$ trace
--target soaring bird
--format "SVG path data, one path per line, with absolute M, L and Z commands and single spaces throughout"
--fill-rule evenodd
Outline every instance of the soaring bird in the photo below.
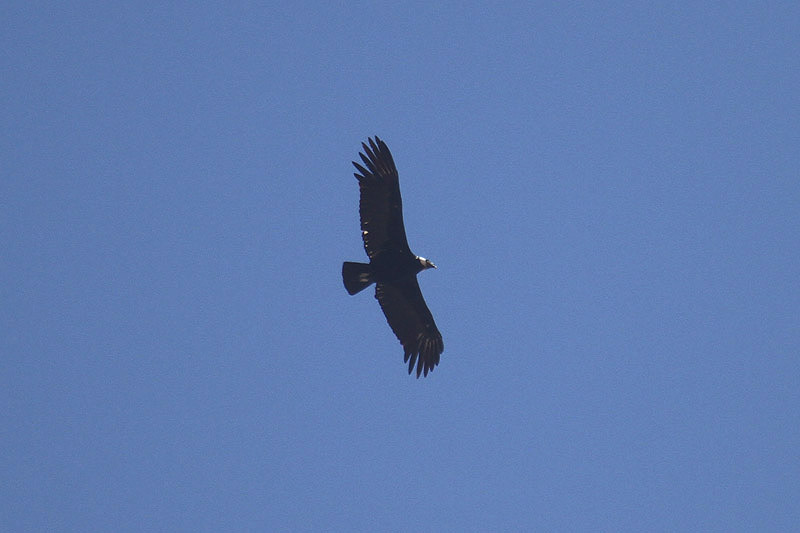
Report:
M 377 137 L 368 139 L 369 146 L 362 142 L 363 152 L 359 154 L 364 165 L 352 162 L 358 172 L 353 174 L 359 182 L 361 232 L 369 263 L 344 262 L 342 269 L 343 282 L 348 294 L 354 295 L 372 284 L 376 284 L 375 295 L 391 328 L 404 348 L 404 357 L 410 375 L 416 364 L 416 376 L 427 375 L 439 362 L 443 347 L 442 337 L 422 296 L 416 276 L 420 271 L 436 267 L 432 262 L 411 252 L 405 233 L 397 169 L 387 145 Z

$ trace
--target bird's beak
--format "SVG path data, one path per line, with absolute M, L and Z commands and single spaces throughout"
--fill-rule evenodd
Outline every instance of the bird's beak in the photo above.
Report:
M 431 262 L 429 262 L 432 267 L 436 269 L 437 267 L 436 265 Z

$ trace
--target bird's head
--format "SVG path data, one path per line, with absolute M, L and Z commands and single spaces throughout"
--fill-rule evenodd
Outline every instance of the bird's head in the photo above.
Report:
M 422 266 L 422 269 L 437 268 L 436 265 L 426 258 L 417 256 L 417 260 L 419 261 Z

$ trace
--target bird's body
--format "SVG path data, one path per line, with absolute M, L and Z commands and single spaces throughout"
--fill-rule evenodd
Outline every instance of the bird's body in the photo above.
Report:
M 416 367 L 417 377 L 428 374 L 439 362 L 443 347 L 442 337 L 423 298 L 416 279 L 416 273 L 429 268 L 436 268 L 433 263 L 412 253 L 407 242 L 403 221 L 398 176 L 391 154 L 383 141 L 376 137 L 374 141 L 370 137 L 368 146 L 362 142 L 363 152 L 360 156 L 365 166 L 352 162 L 359 172 L 353 175 L 359 180 L 361 229 L 365 250 L 370 260 L 369 264 L 348 262 L 343 263 L 342 274 L 345 287 L 351 296 L 375 282 L 377 298 L 390 326 L 403 346 L 409 374 Z

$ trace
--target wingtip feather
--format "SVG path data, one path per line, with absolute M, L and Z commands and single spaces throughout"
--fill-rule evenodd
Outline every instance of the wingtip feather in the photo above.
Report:
M 352 163 L 359 172 L 361 172 L 361 173 L 360 177 L 359 175 L 354 173 L 354 174 L 359 181 L 364 178 L 365 178 L 371 174 L 371 173 L 355 161 L 352 161 Z

